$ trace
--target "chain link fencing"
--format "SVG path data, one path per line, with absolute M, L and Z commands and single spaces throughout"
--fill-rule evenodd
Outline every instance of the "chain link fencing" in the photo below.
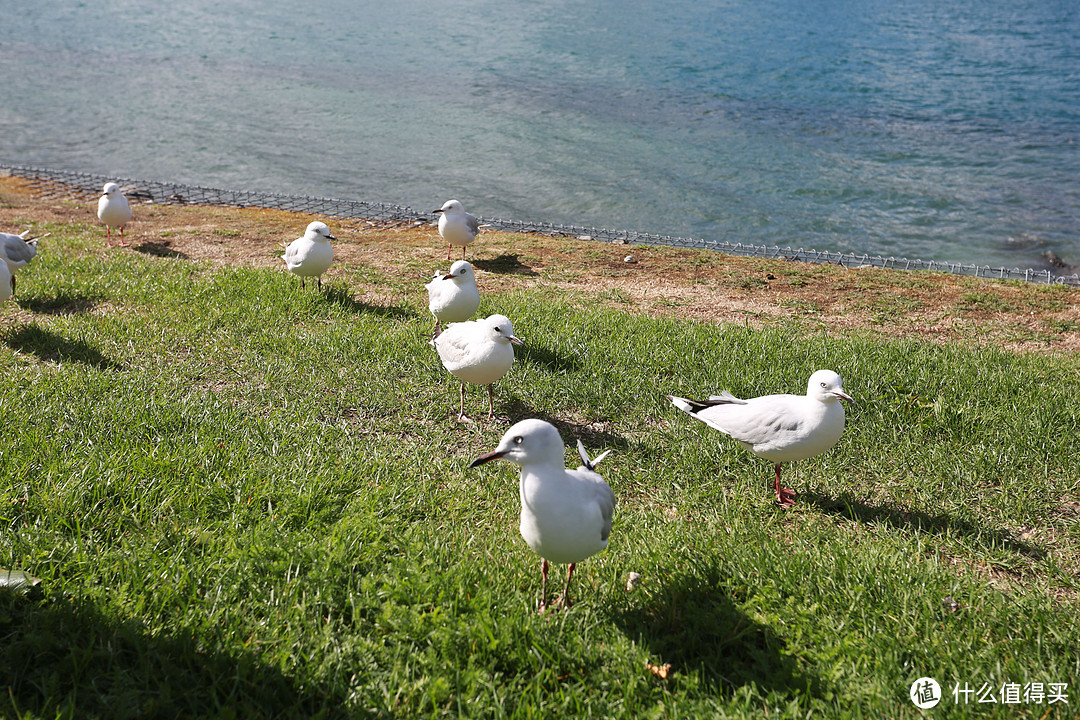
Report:
M 111 177 L 89 173 L 19 166 L 0 165 L 0 173 L 27 179 L 37 196 L 88 199 L 98 197 L 105 182 L 117 182 L 131 201 L 169 205 L 198 205 L 266 208 L 351 219 L 361 219 L 386 226 L 415 226 L 433 223 L 432 214 L 403 206 L 373 202 L 261 192 L 227 190 L 174 183 Z M 675 237 L 635 232 L 536 222 L 479 218 L 487 228 L 506 232 L 572 238 L 630 245 L 635 244 L 711 250 L 726 254 L 855 267 L 875 267 L 904 270 L 928 270 L 977 277 L 1080 286 L 1080 274 L 1064 275 L 1048 270 L 1020 269 L 881 256 Z

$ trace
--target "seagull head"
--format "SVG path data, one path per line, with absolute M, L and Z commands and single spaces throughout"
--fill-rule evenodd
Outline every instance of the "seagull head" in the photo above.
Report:
M 114 182 L 108 182 L 103 187 L 103 195 L 111 197 L 116 197 L 119 193 L 119 185 Z
M 434 213 L 457 214 L 464 214 L 464 209 L 462 204 L 456 200 L 449 200 L 444 203 L 442 207 L 433 211 Z
M 496 459 L 504 459 L 520 466 L 544 464 L 564 467 L 564 445 L 556 428 L 548 422 L 538 419 L 526 419 L 515 424 L 504 434 L 496 449 L 477 458 L 468 467 L 473 468 Z
M 808 383 L 807 395 L 818 399 L 824 402 L 831 402 L 839 400 L 853 401 L 852 397 L 843 391 L 841 376 L 830 370 L 819 370 L 812 374 Z
M 519 338 L 515 336 L 513 326 L 510 320 L 506 316 L 500 315 L 492 315 L 485 319 L 484 323 L 489 327 L 494 337 L 497 342 L 507 342 L 522 347 L 523 343 Z
M 464 260 L 459 260 L 454 263 L 447 274 L 441 277 L 447 280 L 454 280 L 459 283 L 471 281 L 475 282 L 475 277 L 472 265 L 468 262 Z
M 313 221 L 306 227 L 305 235 L 311 239 L 316 240 L 337 240 L 332 236 L 328 227 L 325 223 L 318 221 Z

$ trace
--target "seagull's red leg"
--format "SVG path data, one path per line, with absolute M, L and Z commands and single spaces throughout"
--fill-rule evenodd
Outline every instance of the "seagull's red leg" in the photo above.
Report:
M 129 245 L 124 239 L 124 233 L 123 226 L 119 227 L 120 236 L 120 240 L 117 246 L 124 247 L 128 247 Z
M 451 244 L 448 244 L 448 254 L 447 261 L 451 260 L 451 256 L 452 246 Z
M 561 604 L 565 607 L 569 608 L 572 604 L 569 594 L 569 590 L 572 576 L 577 563 L 569 563 L 566 583 L 563 594 L 556 602 L 556 604 Z
M 489 396 L 489 421 L 494 418 L 494 401 L 493 384 L 488 384 Z
M 541 567 L 542 571 L 542 577 L 541 600 L 538 610 L 542 613 L 547 609 L 547 599 L 546 588 L 548 569 L 549 568 L 547 560 L 542 558 L 542 563 Z
M 464 414 L 465 396 L 465 384 L 463 380 L 461 384 L 460 393 L 460 404 L 458 422 L 473 422 Z
M 778 504 L 786 507 L 795 504 L 796 493 L 792 490 L 781 486 L 781 463 L 775 463 L 775 471 L 774 490 Z

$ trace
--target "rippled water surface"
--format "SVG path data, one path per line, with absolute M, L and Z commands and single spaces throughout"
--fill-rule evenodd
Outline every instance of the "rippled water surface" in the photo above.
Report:
M 1075 0 L 957 3 L 930 0 L 809 3 L 796 0 L 530 2 L 481 0 L 299 3 L 276 0 L 166 3 L 124 0 L 109 3 L 5 2 L 0 30 L 0 161 L 232 188 L 365 199 L 432 209 L 454 196 L 479 215 L 601 226 L 688 237 L 1023 267 L 1043 267 L 1046 251 L 1080 265 L 1080 7 Z

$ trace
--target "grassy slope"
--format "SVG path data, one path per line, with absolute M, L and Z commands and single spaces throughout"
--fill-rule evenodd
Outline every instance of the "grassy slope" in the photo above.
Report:
M 454 422 L 458 390 L 425 344 L 428 323 L 418 283 L 353 264 L 320 297 L 277 270 L 213 266 L 123 251 L 102 255 L 96 229 L 76 224 L 54 227 L 48 250 L 20 278 L 20 302 L 0 310 L 0 408 L 6 440 L 0 451 L 0 565 L 28 570 L 43 579 L 43 598 L 0 597 L 0 672 L 11 680 L 0 714 L 29 717 L 324 716 L 753 717 L 915 717 L 906 689 L 921 674 L 952 683 L 1070 682 L 1080 679 L 1077 614 L 1080 472 L 1076 463 L 1080 364 L 1075 353 L 1031 355 L 833 331 L 793 320 L 762 328 L 647 317 L 601 307 L 588 295 L 539 284 L 488 295 L 480 312 L 508 314 L 528 346 L 496 392 L 501 419 L 470 428 Z M 537 617 L 538 562 L 517 534 L 516 472 L 506 464 L 468 471 L 467 461 L 493 446 L 510 421 L 546 417 L 593 449 L 615 448 L 603 471 L 620 499 L 610 548 L 579 566 L 573 610 Z M 788 471 L 801 502 L 786 513 L 770 503 L 768 466 L 666 404 L 662 394 L 799 392 L 817 367 L 837 369 L 857 399 L 837 448 Z M 1016 707 L 956 706 L 948 696 L 934 716 L 1016 716 Z M 357 287 L 402 301 L 370 304 L 353 299 Z M 1080 703 L 1077 692 L 1049 716 L 1064 717 Z M 468 406 L 477 416 L 487 400 L 473 388 Z M 624 591 L 629 571 L 644 575 L 636 592 Z M 669 663 L 667 680 L 649 670 Z M 1035 717 L 1052 706 L 1026 706 Z

